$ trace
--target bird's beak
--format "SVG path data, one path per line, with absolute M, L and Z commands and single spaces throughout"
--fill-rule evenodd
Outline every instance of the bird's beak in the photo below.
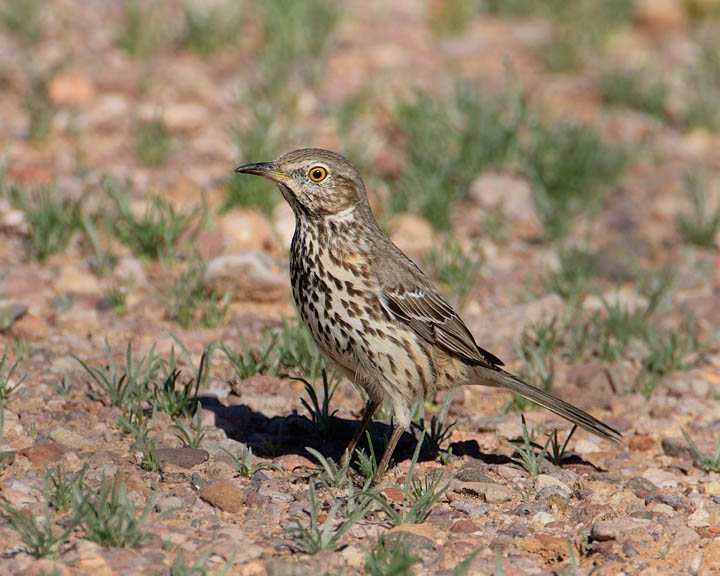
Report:
M 259 163 L 254 163 L 241 166 L 235 169 L 235 173 L 242 173 L 258 175 L 276 182 L 283 182 L 291 178 L 284 173 L 276 169 L 274 164 L 271 162 L 261 162 Z

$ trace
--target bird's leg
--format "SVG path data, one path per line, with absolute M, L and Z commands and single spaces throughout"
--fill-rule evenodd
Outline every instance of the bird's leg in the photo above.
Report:
M 341 468 L 348 464 L 347 459 L 351 460 L 358 443 L 360 442 L 367 427 L 371 420 L 374 413 L 379 406 L 380 402 L 369 400 L 366 405 L 364 414 L 362 420 L 347 448 L 343 457 Z
M 373 478 L 373 483 L 375 484 L 379 483 L 389 463 L 391 457 L 395 449 L 400 438 L 405 430 L 402 427 L 394 426 L 390 439 Z

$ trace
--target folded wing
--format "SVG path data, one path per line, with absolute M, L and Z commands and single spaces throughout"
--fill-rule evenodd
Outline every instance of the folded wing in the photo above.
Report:
M 409 291 L 400 285 L 394 288 L 384 289 L 381 293 L 380 298 L 385 309 L 396 318 L 405 322 L 419 335 L 426 340 L 459 357 L 470 364 L 494 368 L 503 366 L 503 361 L 477 345 L 471 333 L 457 314 L 441 295 L 431 288 L 418 286 Z

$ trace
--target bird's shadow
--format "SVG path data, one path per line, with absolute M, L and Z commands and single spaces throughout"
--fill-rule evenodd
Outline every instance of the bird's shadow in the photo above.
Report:
M 220 403 L 216 398 L 199 396 L 204 411 L 214 413 L 216 425 L 224 431 L 227 437 L 244 443 L 252 449 L 253 453 L 262 457 L 273 458 L 289 454 L 297 454 L 313 459 L 306 447 L 314 448 L 325 457 L 339 461 L 360 423 L 360 419 L 348 419 L 332 416 L 326 434 L 320 435 L 309 419 L 294 412 L 285 416 L 274 416 L 270 417 L 243 404 L 227 406 Z M 379 461 L 392 430 L 391 425 L 378 421 L 373 421 L 367 428 L 371 438 L 375 455 Z M 413 434 L 405 432 L 402 436 L 393 455 L 395 462 L 411 458 L 418 441 Z M 433 459 L 435 455 L 423 448 L 419 460 Z M 368 452 L 367 438 L 358 443 L 358 449 L 363 449 Z
M 251 448 L 254 454 L 268 459 L 290 454 L 300 455 L 313 460 L 313 456 L 305 448 L 313 448 L 324 456 L 338 462 L 360 423 L 360 419 L 346 419 L 332 415 L 327 432 L 321 436 L 308 418 L 294 412 L 285 416 L 268 416 L 243 404 L 225 406 L 214 397 L 198 397 L 204 409 L 216 415 L 216 425 L 224 431 L 227 437 L 244 443 Z M 449 448 L 455 456 L 466 456 L 489 466 L 512 464 L 512 459 L 506 455 L 482 453 L 475 439 L 452 443 Z M 375 455 L 379 460 L 392 431 L 391 425 L 374 420 L 368 427 Z M 419 438 L 407 432 L 402 436 L 392 457 L 396 463 L 412 458 Z M 562 459 L 563 466 L 579 466 L 601 471 L 598 467 L 575 454 L 569 454 Z M 418 460 L 426 461 L 435 459 L 438 453 L 423 447 Z M 357 447 L 369 452 L 367 441 L 365 437 Z

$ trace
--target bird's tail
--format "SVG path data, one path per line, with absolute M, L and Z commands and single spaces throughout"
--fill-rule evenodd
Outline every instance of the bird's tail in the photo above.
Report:
M 483 367 L 475 367 L 479 378 L 478 384 L 505 388 L 553 412 L 584 429 L 600 437 L 619 443 L 622 439 L 622 435 L 617 431 L 579 408 L 524 382 L 510 373 L 500 369 L 493 370 Z

